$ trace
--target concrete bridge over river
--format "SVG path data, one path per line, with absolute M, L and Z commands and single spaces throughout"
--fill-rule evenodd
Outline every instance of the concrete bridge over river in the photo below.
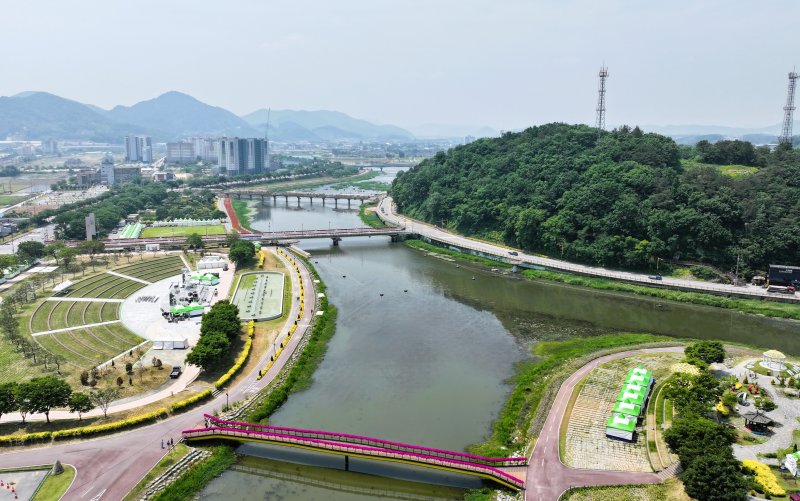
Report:
M 273 192 L 254 190 L 229 190 L 219 192 L 218 196 L 238 199 L 259 200 L 264 201 L 272 197 L 273 202 L 277 202 L 278 198 L 283 198 L 288 206 L 289 199 L 296 199 L 298 207 L 302 199 L 308 199 L 312 205 L 314 199 L 321 199 L 324 207 L 327 200 L 334 200 L 334 207 L 338 207 L 339 201 L 347 201 L 347 207 L 351 209 L 351 201 L 365 202 L 378 200 L 376 195 L 360 194 L 334 193 L 312 192 L 289 191 L 285 192 Z
M 243 442 L 255 442 L 345 456 L 345 469 L 349 471 L 349 458 L 354 457 L 394 462 L 461 473 L 487 479 L 516 490 L 524 490 L 528 461 L 526 457 L 488 458 L 469 454 L 395 442 L 374 438 L 316 430 L 309 430 L 223 420 L 205 413 L 205 428 L 182 431 L 183 438 L 189 441 L 219 439 Z

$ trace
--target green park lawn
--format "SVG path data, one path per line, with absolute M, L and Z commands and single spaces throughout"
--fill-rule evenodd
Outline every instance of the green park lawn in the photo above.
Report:
M 187 236 L 191 234 L 196 233 L 202 236 L 207 235 L 222 235 L 226 233 L 225 227 L 222 225 L 211 225 L 207 226 L 173 227 L 148 227 L 143 230 L 139 238 L 161 237 L 178 236 Z

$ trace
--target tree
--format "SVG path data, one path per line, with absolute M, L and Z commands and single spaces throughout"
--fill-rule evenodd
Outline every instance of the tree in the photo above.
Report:
M 252 261 L 255 255 L 255 248 L 252 242 L 244 240 L 238 240 L 230 247 L 229 254 L 229 258 L 236 263 L 237 266 L 244 265 Z
M 664 388 L 665 394 L 670 398 L 681 413 L 703 416 L 720 398 L 724 390 L 717 379 L 709 371 L 704 371 L 695 376 L 682 373 L 676 374 L 669 379 Z
M 84 254 L 88 254 L 93 256 L 94 254 L 103 253 L 105 249 L 105 245 L 103 241 L 99 240 L 89 240 L 85 241 L 81 241 L 77 247 L 78 252 Z
M 107 388 L 101 389 L 94 392 L 90 395 L 91 402 L 97 407 L 99 407 L 103 412 L 104 418 L 107 417 L 107 412 L 112 402 L 119 398 L 121 391 L 117 388 L 109 387 Z
M 204 248 L 204 243 L 202 237 L 197 233 L 193 233 L 187 236 L 186 245 L 190 248 L 195 250 Z
M 725 449 L 730 451 L 730 445 L 736 442 L 736 435 L 734 431 L 727 428 L 723 425 L 703 417 L 691 416 L 686 416 L 675 420 L 672 426 L 664 432 L 664 439 L 673 452 L 678 455 L 685 468 L 697 458 L 717 449 Z
M 33 413 L 44 413 L 49 424 L 49 413 L 52 408 L 57 407 L 63 407 L 67 405 L 72 392 L 70 386 L 64 381 L 53 376 L 46 376 L 44 377 L 34 378 L 27 382 L 21 383 L 18 387 L 18 396 L 21 396 L 20 400 L 25 402 L 29 411 Z
M 739 462 L 732 457 L 721 454 L 702 454 L 688 465 L 681 475 L 687 493 L 691 498 L 706 501 L 738 501 L 747 499 L 748 484 L 739 470 Z
M 95 406 L 92 402 L 91 398 L 87 394 L 80 392 L 76 392 L 71 394 L 68 402 L 69 410 L 71 413 L 78 412 L 80 421 L 82 418 L 82 413 L 88 412 L 95 408 Z
M 725 352 L 723 344 L 718 341 L 700 341 L 687 346 L 684 351 L 687 359 L 690 363 L 694 360 L 700 360 L 707 364 L 724 362 L 725 357 Z
M 26 262 L 30 262 L 45 256 L 45 245 L 41 242 L 31 240 L 19 243 L 17 247 L 17 255 L 19 259 Z
M 45 246 L 45 251 L 46 255 L 50 256 L 56 261 L 56 265 L 59 265 L 60 253 L 62 249 L 66 248 L 66 245 L 62 242 L 54 242 Z
M 0 416 L 18 410 L 18 405 L 16 396 L 17 394 L 17 383 L 7 383 L 0 385 Z
M 231 231 L 227 233 L 225 240 L 225 245 L 230 248 L 235 243 L 241 239 L 240 235 L 238 231 L 232 229 Z
M 13 255 L 0 255 L 0 277 L 5 276 L 5 270 L 15 265 L 17 260 Z
M 186 363 L 198 366 L 206 370 L 214 367 L 222 358 L 227 352 L 230 346 L 230 342 L 228 338 L 224 333 L 218 332 L 208 332 L 201 336 L 197 343 L 186 357 Z
M 123 382 L 123 381 L 122 377 L 117 377 L 116 382 L 117 386 L 120 387 L 122 386 Z

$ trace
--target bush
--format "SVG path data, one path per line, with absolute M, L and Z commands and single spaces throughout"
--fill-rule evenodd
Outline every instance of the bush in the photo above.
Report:
M 127 374 L 132 374 L 133 372 L 133 367 L 132 363 L 128 362 L 126 362 L 125 366 L 125 370 Z
M 170 411 L 175 412 L 184 409 L 212 396 L 212 390 L 208 389 L 193 396 L 177 402 L 170 406 Z
M 759 485 L 768 496 L 786 496 L 786 491 L 782 488 L 781 488 L 773 471 L 766 464 L 753 460 L 745 460 L 741 463 L 746 469 L 752 471 L 755 476 L 753 480 L 757 484 Z
M 166 408 L 162 408 L 149 413 L 139 415 L 126 419 L 105 424 L 82 427 L 52 432 L 52 436 L 54 440 L 69 438 L 83 437 L 123 430 L 129 428 L 145 423 L 149 423 L 168 416 L 169 412 Z

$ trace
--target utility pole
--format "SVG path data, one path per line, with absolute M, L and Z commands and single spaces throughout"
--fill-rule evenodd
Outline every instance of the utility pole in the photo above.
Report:
M 740 260 L 740 255 L 741 254 L 737 253 L 737 257 L 735 273 L 735 277 L 734 286 L 737 286 L 738 284 L 738 272 Z
M 789 81 L 786 104 L 784 107 L 784 117 L 781 135 L 779 138 L 779 144 L 786 144 L 790 146 L 792 145 L 793 113 L 795 109 L 794 102 L 796 83 L 799 74 L 793 71 L 788 74 Z
M 598 102 L 596 110 L 597 114 L 595 127 L 600 130 L 604 130 L 605 128 L 606 100 L 605 102 L 606 90 L 606 80 L 609 76 L 608 67 L 602 66 L 599 72 Z

